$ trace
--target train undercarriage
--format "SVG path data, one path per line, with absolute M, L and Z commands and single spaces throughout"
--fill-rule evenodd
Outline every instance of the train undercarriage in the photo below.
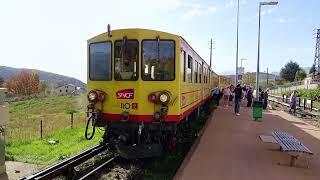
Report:
M 160 156 L 164 152 L 171 152 L 175 150 L 176 141 L 177 123 L 175 122 L 139 122 L 117 121 L 107 121 L 99 119 L 99 115 L 96 113 L 92 113 L 88 120 L 86 131 L 86 138 L 90 139 L 94 136 L 95 127 L 104 127 L 105 133 L 103 134 L 101 143 L 106 143 L 110 146 L 114 148 L 121 156 L 127 159 L 131 159 L 153 157 Z M 88 134 L 88 130 L 90 122 L 90 118 L 92 121 L 93 131 L 89 138 Z

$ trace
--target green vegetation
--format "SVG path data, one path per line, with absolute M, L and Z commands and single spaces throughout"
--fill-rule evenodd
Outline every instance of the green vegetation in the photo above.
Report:
M 33 163 L 44 166 L 51 164 L 59 160 L 61 160 L 97 144 L 99 139 L 102 135 L 101 131 L 98 131 L 93 139 L 89 141 L 84 138 L 84 126 L 80 126 L 72 129 L 62 129 L 48 135 L 42 140 L 36 140 L 18 141 L 7 143 L 6 150 L 6 159 L 24 162 Z M 55 144 L 49 144 L 48 141 L 50 140 L 54 140 L 58 142 Z
M 295 76 L 297 71 L 301 69 L 299 65 L 295 62 L 291 61 L 289 62 L 282 68 L 281 67 L 280 75 L 283 79 L 291 82 L 295 80 Z
M 297 92 L 297 97 L 305 98 L 310 99 L 314 99 L 320 97 L 320 88 L 316 88 L 318 89 L 298 89 Z M 282 95 L 287 96 L 287 97 L 291 95 L 292 92 L 291 91 L 287 91 L 287 92 L 282 93 Z
M 89 147 L 97 144 L 99 139 L 102 135 L 102 133 L 96 132 L 95 138 L 91 141 L 85 140 L 84 136 L 85 124 L 86 120 L 85 115 L 86 96 L 55 96 L 53 97 L 31 98 L 27 100 L 12 102 L 9 104 L 10 112 L 10 119 L 6 134 L 6 160 L 12 160 L 33 163 L 44 166 L 65 158 Z M 40 121 L 43 121 L 43 140 L 40 139 Z M 74 112 L 74 128 L 71 130 L 71 119 L 70 112 Z M 55 144 L 50 144 L 48 140 L 54 140 L 58 142 Z
M 69 95 L 71 96 L 59 96 L 41 97 L 37 97 L 27 100 L 14 102 L 10 103 L 10 113 L 13 113 L 13 115 L 18 114 L 24 113 L 33 114 L 44 114 L 63 113 L 67 111 L 67 110 L 72 108 L 73 109 L 80 111 L 85 111 L 85 104 L 86 100 L 85 97 L 81 96 L 73 96 Z
M 307 77 L 307 76 L 306 72 L 302 69 L 301 69 L 297 71 L 295 76 L 295 80 L 297 81 L 301 81 Z
M 203 127 L 208 119 L 210 114 L 214 108 L 213 103 L 208 103 L 204 108 L 202 112 L 198 118 L 191 117 L 188 122 L 184 121 L 179 125 L 183 127 L 181 127 L 178 135 L 181 134 L 177 138 L 177 144 L 175 152 L 171 154 L 166 154 L 161 157 L 148 160 L 144 165 L 145 166 L 143 174 L 142 179 L 147 180 L 168 180 L 173 178 L 180 166 L 188 152 L 190 148 L 198 137 L 201 136 Z
M 0 75 L 0 87 L 2 87 L 4 82 L 4 80 Z
M 40 137 L 40 121 L 43 120 L 43 131 L 44 135 L 49 133 L 60 128 L 70 127 L 71 123 L 70 116 L 70 112 L 75 112 L 74 117 L 74 125 L 81 124 L 85 123 L 85 109 L 86 101 L 85 96 L 57 96 L 53 97 L 37 97 L 26 100 L 21 101 L 11 102 L 9 106 L 10 110 L 10 118 L 9 127 L 7 131 L 7 142 L 19 140 L 28 140 Z

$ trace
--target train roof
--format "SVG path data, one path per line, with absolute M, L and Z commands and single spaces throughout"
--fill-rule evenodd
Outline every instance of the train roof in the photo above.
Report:
M 194 53 L 198 55 L 209 68 L 210 71 L 214 72 L 213 70 L 207 63 L 194 49 L 182 36 L 166 32 L 162 31 L 154 30 L 150 29 L 136 28 L 125 28 L 123 29 L 115 29 L 111 31 L 111 33 L 115 33 L 119 31 L 129 31 L 136 32 L 141 31 L 157 33 L 164 33 L 168 35 L 175 36 L 178 38 L 179 38 L 185 42 L 194 52 Z M 105 32 L 88 39 L 88 41 L 92 41 L 96 38 L 100 36 L 106 36 L 108 32 Z
M 139 32 L 137 31 L 141 32 L 141 31 L 157 33 L 164 33 L 172 36 L 181 37 L 178 35 L 166 32 L 149 29 L 137 28 L 125 28 L 123 29 L 117 29 L 111 30 L 111 34 L 113 33 L 117 33 L 119 31 L 124 31 Z M 97 37 L 107 35 L 108 32 L 104 32 L 89 39 L 88 41 L 90 41 L 96 38 Z

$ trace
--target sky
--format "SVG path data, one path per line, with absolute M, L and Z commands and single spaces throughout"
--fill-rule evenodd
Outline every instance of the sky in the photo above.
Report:
M 94 36 L 107 31 L 107 25 L 111 24 L 111 29 L 128 28 L 141 28 L 159 30 L 183 36 L 194 49 L 209 63 L 209 42 L 212 37 L 214 41 L 213 60 L 213 68 L 216 73 L 235 71 L 236 47 L 236 26 L 237 0 L 137 0 L 28 0 L 0 0 L 0 65 L 21 68 L 32 68 L 56 73 L 77 78 L 86 83 L 86 40 Z M 314 61 L 315 47 L 315 29 L 320 28 L 320 0 L 279 0 L 279 4 L 275 6 L 263 6 L 261 13 L 261 38 L 260 71 L 266 71 L 268 66 L 270 72 L 279 71 L 289 59 L 295 61 L 303 67 L 310 67 Z M 239 33 L 239 60 L 244 57 L 243 65 L 246 71 L 255 71 L 257 58 L 258 24 L 258 12 L 259 0 L 240 0 Z

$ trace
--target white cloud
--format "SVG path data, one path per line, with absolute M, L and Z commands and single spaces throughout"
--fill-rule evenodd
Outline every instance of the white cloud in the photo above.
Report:
M 287 22 L 287 20 L 283 18 L 279 18 L 278 21 L 279 23 L 283 23 Z
M 196 4 L 190 5 L 191 4 L 185 6 L 192 9 L 188 9 L 188 11 L 184 14 L 181 17 L 182 20 L 189 20 L 195 17 L 206 16 L 216 13 L 217 9 L 217 7 L 212 5 L 208 6 L 205 6 L 201 4 Z
M 273 12 L 274 10 L 274 8 L 270 8 L 272 9 L 268 9 L 267 12 L 269 14 Z
M 261 16 L 262 16 L 273 13 L 275 11 L 276 7 L 274 7 L 264 10 L 261 11 Z M 257 15 L 258 16 L 259 16 L 258 12 Z
M 282 23 L 292 23 L 296 21 L 294 18 L 279 18 L 278 17 L 277 22 Z
M 217 10 L 218 9 L 214 6 L 210 6 L 207 8 L 207 12 L 210 13 L 215 13 Z
M 246 3 L 247 5 L 247 0 L 241 0 L 241 4 L 245 5 Z
M 234 5 L 234 0 L 230 0 L 225 6 L 225 8 L 233 7 Z

